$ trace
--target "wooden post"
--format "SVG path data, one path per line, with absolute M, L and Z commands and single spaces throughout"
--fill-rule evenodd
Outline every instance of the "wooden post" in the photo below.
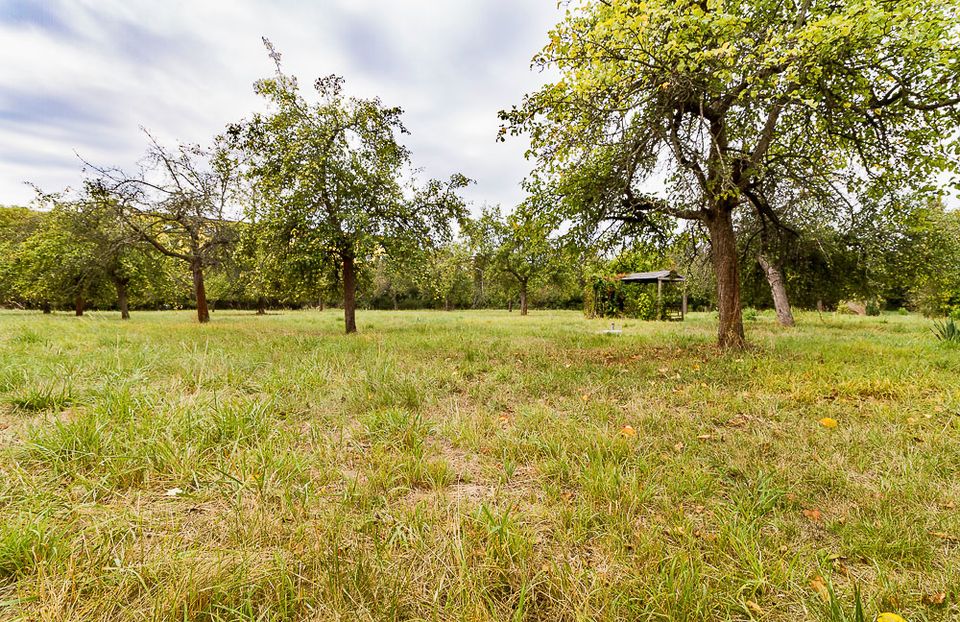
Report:
M 665 319 L 665 315 L 663 306 L 662 301 L 662 290 L 663 282 L 659 277 L 657 280 L 658 287 L 657 304 L 657 308 L 658 320 L 662 321 Z

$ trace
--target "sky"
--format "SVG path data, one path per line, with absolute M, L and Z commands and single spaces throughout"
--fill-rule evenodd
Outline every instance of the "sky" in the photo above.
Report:
M 529 65 L 531 57 L 545 45 L 548 29 L 562 17 L 554 0 L 109 0 L 0 0 L 0 204 L 27 204 L 34 195 L 28 181 L 49 192 L 76 186 L 81 178 L 81 157 L 97 165 L 133 167 L 146 148 L 142 125 L 166 144 L 207 142 L 227 125 L 263 108 L 251 85 L 274 70 L 260 38 L 266 35 L 283 55 L 283 69 L 308 86 L 317 77 L 335 73 L 346 78 L 349 95 L 378 96 L 388 105 L 405 109 L 404 122 L 413 135 L 403 137 L 424 177 L 445 178 L 458 171 L 477 181 L 465 194 L 474 204 L 499 203 L 509 209 L 524 197 L 519 184 L 532 167 L 522 156 L 528 144 L 520 137 L 497 143 L 498 111 L 514 105 L 546 79 Z

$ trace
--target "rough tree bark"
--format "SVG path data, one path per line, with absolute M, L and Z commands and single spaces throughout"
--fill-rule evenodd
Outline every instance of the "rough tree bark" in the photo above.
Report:
M 128 286 L 127 279 L 117 278 L 115 282 L 118 304 L 121 314 L 121 319 L 126 320 L 130 319 L 127 284 Z
M 48 301 L 44 301 L 41 305 L 41 309 L 43 314 L 51 314 L 52 312 L 51 306 L 49 302 Z
M 742 320 L 736 239 L 732 219 L 732 209 L 728 206 L 722 205 L 709 212 L 704 221 L 709 231 L 711 242 L 712 256 L 717 282 L 719 319 L 718 342 L 720 347 L 726 349 L 743 349 L 746 343 Z
M 522 317 L 528 315 L 528 294 L 527 289 L 528 285 L 526 281 L 522 281 L 520 288 L 520 313 Z
M 758 261 L 764 272 L 771 289 L 773 300 L 779 323 L 786 327 L 791 327 L 795 326 L 795 322 L 787 294 L 782 269 L 778 262 L 773 261 L 762 253 L 758 255 Z
M 347 253 L 342 256 L 344 303 L 345 333 L 349 334 L 357 332 L 356 321 L 356 286 L 355 259 L 352 253 Z
M 771 294 L 780 324 L 787 327 L 794 327 L 795 323 L 785 285 L 785 281 L 781 264 L 776 258 L 776 251 L 771 252 L 772 242 L 769 227 L 775 227 L 778 239 L 785 231 L 797 236 L 793 230 L 784 226 L 776 216 L 763 195 L 748 189 L 745 194 L 757 210 L 757 214 L 760 222 L 760 248 L 757 259 L 764 272 L 771 290 Z
M 75 297 L 75 316 L 80 317 L 84 315 L 85 306 L 85 302 L 84 297 L 82 293 L 78 293 Z
M 194 261 L 191 267 L 193 276 L 195 294 L 197 309 L 197 315 L 199 323 L 207 323 L 210 319 L 210 315 L 205 291 L 203 271 L 202 265 L 198 262 Z
M 258 297 L 256 315 L 266 315 L 266 300 L 264 296 Z

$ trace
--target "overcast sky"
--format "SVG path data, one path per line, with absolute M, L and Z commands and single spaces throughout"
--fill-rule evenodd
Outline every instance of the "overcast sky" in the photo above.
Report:
M 518 185 L 530 168 L 522 156 L 527 144 L 520 138 L 497 144 L 498 111 L 520 102 L 522 95 L 540 85 L 544 77 L 530 69 L 530 59 L 545 43 L 547 30 L 561 17 L 553 0 L 89 0 L 0 0 L 0 204 L 24 204 L 33 197 L 26 180 L 51 191 L 78 184 L 81 169 L 76 154 L 101 165 L 132 166 L 146 146 L 138 128 L 142 125 L 164 141 L 206 142 L 226 125 L 263 106 L 251 90 L 254 80 L 269 75 L 273 68 L 260 40 L 267 35 L 283 55 L 284 68 L 308 86 L 315 77 L 335 73 L 345 76 L 350 94 L 381 97 L 387 105 L 403 107 L 415 166 L 425 168 L 425 176 L 444 177 L 459 171 L 478 181 L 468 192 L 470 200 L 512 206 L 523 196 Z

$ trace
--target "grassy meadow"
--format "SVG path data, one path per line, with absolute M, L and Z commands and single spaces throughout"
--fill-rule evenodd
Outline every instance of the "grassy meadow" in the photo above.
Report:
M 609 322 L 586 320 L 576 312 L 360 312 L 359 335 L 343 336 L 340 312 L 217 313 L 202 327 L 186 312 L 138 313 L 122 324 L 117 314 L 0 313 L 0 620 L 685 620 L 854 621 L 858 592 L 867 622 L 889 610 L 911 622 L 960 620 L 960 349 L 937 345 L 924 318 L 889 314 L 878 318 L 801 314 L 797 330 L 780 329 L 769 312 L 748 323 L 749 352 L 724 355 L 714 348 L 716 319 L 696 313 L 685 324 L 624 321 L 620 337 L 600 334 Z

